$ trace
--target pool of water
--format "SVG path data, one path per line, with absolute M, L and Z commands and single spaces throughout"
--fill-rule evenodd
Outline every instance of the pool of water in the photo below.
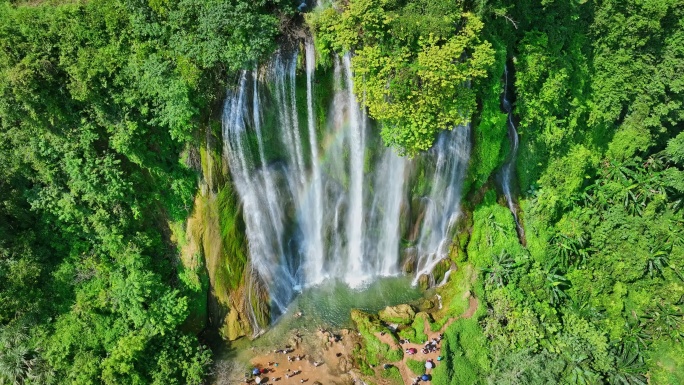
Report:
M 216 378 L 211 382 L 218 385 L 232 383 L 233 378 L 239 378 L 248 366 L 249 359 L 254 355 L 268 351 L 277 346 L 283 346 L 291 337 L 295 329 L 302 333 L 311 335 L 321 327 L 337 329 L 353 326 L 350 315 L 352 309 L 359 309 L 373 314 L 386 307 L 415 301 L 424 295 L 423 290 L 411 286 L 411 277 L 386 277 L 377 279 L 364 287 L 352 288 L 340 281 L 330 280 L 316 286 L 304 289 L 288 307 L 284 314 L 274 321 L 266 333 L 254 340 L 243 338 L 232 342 L 228 348 L 218 354 L 215 371 Z M 224 365 L 231 363 L 230 369 Z
M 350 315 L 352 309 L 357 309 L 374 314 L 387 306 L 392 306 L 414 301 L 422 297 L 424 293 L 421 289 L 411 286 L 411 277 L 385 277 L 377 279 L 365 286 L 358 288 L 351 288 L 343 282 L 334 280 L 327 281 L 319 285 L 304 289 L 289 306 L 286 312 L 273 323 L 266 333 L 247 345 L 256 347 L 276 344 L 282 341 L 283 336 L 288 335 L 290 330 L 297 329 L 303 332 L 312 332 L 321 327 L 326 328 L 344 328 L 353 326 Z
M 327 281 L 320 285 L 304 290 L 290 306 L 286 315 L 290 317 L 301 311 L 304 321 L 301 326 L 305 327 L 310 323 L 335 327 L 344 327 L 351 326 L 350 313 L 352 309 L 359 309 L 366 312 L 374 313 L 386 307 L 413 301 L 421 297 L 423 293 L 419 288 L 411 286 L 411 279 L 407 277 L 388 277 L 378 279 L 361 288 L 351 288 L 341 281 Z M 280 319 L 276 323 L 286 321 L 286 319 Z

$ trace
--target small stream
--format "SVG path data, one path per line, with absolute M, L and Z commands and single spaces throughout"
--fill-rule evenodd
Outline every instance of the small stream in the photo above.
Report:
M 513 80 L 512 74 L 509 74 L 508 63 L 504 66 L 504 86 L 501 105 L 502 109 L 507 115 L 508 134 L 510 145 L 510 153 L 500 171 L 501 185 L 507 204 L 514 218 L 516 226 L 516 230 L 520 241 L 524 246 L 525 242 L 525 236 L 524 229 L 519 220 L 515 198 L 513 193 L 516 179 L 516 174 L 515 170 L 517 151 L 518 153 L 519 140 L 517 131 L 513 117 L 513 106 L 511 100 L 514 95 L 514 91 L 512 86 Z

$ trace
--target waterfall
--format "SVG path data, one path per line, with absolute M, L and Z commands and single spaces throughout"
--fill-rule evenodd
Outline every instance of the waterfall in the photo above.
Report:
M 348 253 L 348 265 L 346 279 L 354 285 L 360 284 L 366 277 L 368 270 L 364 265 L 363 235 L 364 231 L 363 214 L 364 199 L 363 192 L 363 183 L 365 148 L 364 144 L 365 138 L 365 115 L 361 112 L 353 92 L 353 85 L 350 54 L 348 52 L 343 58 L 349 105 L 348 109 L 350 134 L 350 175 L 349 208 L 347 227 L 349 248 Z
M 315 66 L 315 53 L 313 42 L 307 39 L 305 49 L 306 56 L 307 114 L 307 122 L 312 162 L 311 183 L 312 187 L 307 198 L 308 201 L 312 202 L 311 208 L 305 216 L 305 232 L 311 236 L 308 253 L 310 263 L 307 267 L 307 281 L 317 283 L 322 279 L 324 271 L 324 255 L 322 235 L 322 227 L 323 213 L 322 202 L 323 198 L 322 185 L 314 111 L 313 92 L 313 81 Z
M 248 72 L 243 72 L 240 77 L 237 90 L 228 93 L 224 106 L 223 121 L 224 152 L 230 168 L 234 185 L 242 201 L 250 256 L 260 256 L 249 260 L 253 268 L 270 287 L 271 301 L 279 308 L 285 308 L 293 296 L 294 278 L 287 267 L 281 236 L 284 227 L 280 210 L 282 206 L 272 171 L 265 167 L 257 168 L 258 164 L 248 157 L 249 135 L 247 128 L 249 121 L 247 101 L 248 81 Z M 265 161 L 260 124 L 254 124 L 261 151 L 260 158 Z M 254 115 L 252 121 L 260 122 L 258 110 Z M 259 101 L 252 102 L 258 107 Z
M 441 260 L 448 257 L 449 249 L 453 235 L 454 226 L 461 215 L 461 207 L 460 209 L 462 183 L 466 173 L 470 154 L 470 125 L 456 127 L 450 131 L 440 133 L 436 144 L 428 155 L 436 158 L 436 168 L 432 181 L 431 188 L 426 207 L 420 235 L 416 246 L 418 255 L 417 270 L 414 280 L 415 285 L 421 275 L 430 273 Z
M 506 199 L 507 204 L 514 218 L 518 235 L 522 242 L 524 239 L 524 230 L 521 225 L 518 218 L 512 192 L 512 186 L 515 176 L 515 164 L 519 141 L 517 130 L 513 120 L 512 105 L 509 99 L 509 82 L 508 63 L 504 68 L 504 87 L 502 101 L 503 110 L 507 113 L 507 117 L 508 135 L 510 143 L 510 155 L 502 167 L 501 172 L 501 184 L 503 193 Z
M 338 279 L 353 287 L 364 285 L 376 277 L 398 275 L 400 271 L 401 222 L 403 209 L 407 203 L 411 182 L 410 161 L 383 146 L 378 134 L 353 92 L 353 73 L 350 54 L 335 59 L 332 73 L 317 74 L 313 43 L 307 39 L 304 50 L 305 78 L 298 76 L 299 52 L 280 49 L 269 62 L 258 69 L 242 72 L 237 82 L 228 92 L 224 105 L 223 126 L 224 154 L 230 169 L 233 185 L 242 202 L 251 267 L 268 289 L 274 318 L 281 314 L 299 291 L 328 279 Z M 435 167 L 434 173 L 428 176 L 432 181 L 418 243 L 418 274 L 429 273 L 437 262 L 447 256 L 455 222 L 460 216 L 461 187 L 468 162 L 470 143 L 468 125 L 440 134 L 434 148 L 424 155 Z M 335 84 L 331 90 L 317 90 L 317 76 L 325 76 Z

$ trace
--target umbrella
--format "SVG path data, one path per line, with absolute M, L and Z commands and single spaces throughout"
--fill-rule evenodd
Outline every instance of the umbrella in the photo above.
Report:
M 429 381 L 430 377 L 426 374 L 423 374 L 421 378 L 424 381 Z
M 256 384 L 261 384 L 262 380 L 260 377 L 255 377 L 255 380 Z
M 252 370 L 252 374 L 255 375 L 255 376 L 260 374 L 260 370 L 257 368 L 255 368 Z
M 415 348 L 410 348 L 409 350 L 410 354 L 415 354 L 417 353 L 417 349 Z
M 426 361 L 425 366 L 426 368 L 430 369 L 435 367 L 435 365 L 433 361 Z

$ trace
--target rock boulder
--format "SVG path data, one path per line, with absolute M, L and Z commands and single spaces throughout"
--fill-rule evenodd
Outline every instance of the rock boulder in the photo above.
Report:
M 387 323 L 396 323 L 405 325 L 410 324 L 415 316 L 415 312 L 413 308 L 409 305 L 405 304 L 401 304 L 396 306 L 389 306 L 379 312 L 379 318 Z

